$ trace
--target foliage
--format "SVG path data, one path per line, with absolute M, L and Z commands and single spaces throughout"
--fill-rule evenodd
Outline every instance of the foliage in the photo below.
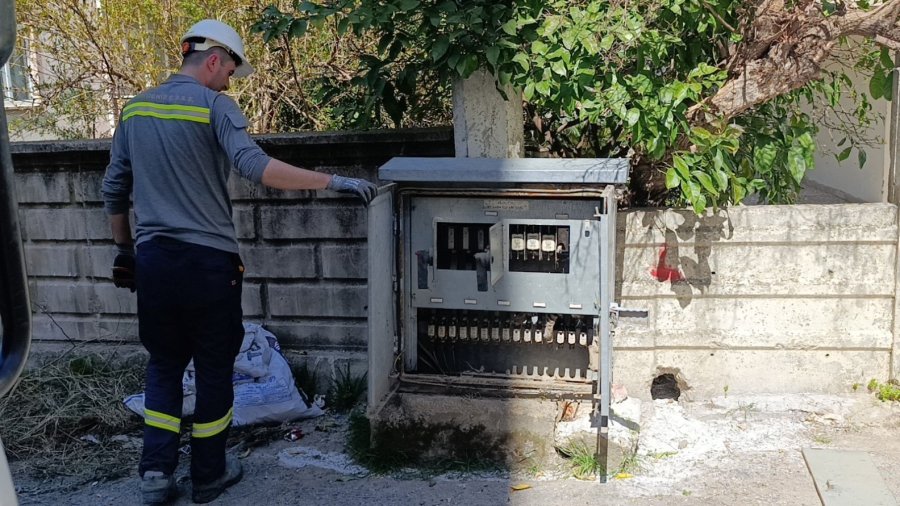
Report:
M 20 40 L 27 40 L 34 71 L 31 76 L 36 99 L 24 116 L 10 125 L 14 139 L 33 132 L 50 138 L 96 138 L 110 136 L 119 111 L 127 99 L 143 90 L 160 83 L 180 67 L 179 38 L 191 24 L 205 17 L 217 18 L 234 26 L 244 39 L 247 56 L 258 71 L 246 79 L 233 80 L 229 92 L 238 101 L 250 120 L 250 131 L 261 132 L 309 129 L 328 130 L 342 125 L 332 119 L 338 115 L 320 96 L 325 93 L 319 81 L 322 76 L 341 75 L 352 65 L 353 57 L 360 48 L 350 47 L 329 28 L 309 30 L 302 41 L 289 47 L 268 48 L 249 33 L 249 26 L 264 8 L 260 0 L 162 0 L 119 0 L 103 3 L 99 10 L 92 1 L 68 0 L 49 2 L 38 0 L 21 0 L 16 4 Z M 345 96 L 337 95 L 333 101 L 345 100 Z
M 453 79 L 466 78 L 481 67 L 495 76 L 502 94 L 512 86 L 527 104 L 530 139 L 555 156 L 631 156 L 640 186 L 632 188 L 641 203 L 689 203 L 699 215 L 707 208 L 738 202 L 756 192 L 764 202 L 794 202 L 805 173 L 813 167 L 819 111 L 840 109 L 841 97 L 847 96 L 849 79 L 843 71 L 821 72 L 822 54 L 809 55 L 810 65 L 797 65 L 796 74 L 777 75 L 778 66 L 757 69 L 788 38 L 802 39 L 802 31 L 841 17 L 848 8 L 842 3 L 805 1 L 779 4 L 781 10 L 760 13 L 754 10 L 756 4 L 734 0 L 637 0 L 628 2 L 592 0 L 334 0 L 323 3 L 298 1 L 290 11 L 270 5 L 254 27 L 266 40 L 302 38 L 308 26 L 333 25 L 338 32 L 378 40 L 372 52 L 360 55 L 361 69 L 348 83 L 359 101 L 343 105 L 342 113 L 366 119 L 359 124 L 376 124 L 383 113 L 397 125 L 420 120 L 438 105 Z M 890 98 L 893 65 L 886 53 L 865 40 L 852 44 L 851 56 L 842 56 L 846 64 L 861 54 L 856 70 L 871 77 L 870 98 Z M 847 159 L 856 148 L 860 165 L 865 162 L 865 140 L 856 126 L 842 121 L 838 126 L 845 136 L 838 159 Z M 727 109 L 721 93 L 746 80 L 754 76 L 761 94 Z M 854 119 L 866 124 L 872 117 L 869 99 L 853 94 Z M 770 35 L 755 22 L 768 19 L 796 21 Z M 819 46 L 831 51 L 835 41 L 825 39 Z M 850 50 L 851 42 L 841 38 L 841 47 Z
M 868 383 L 867 388 L 870 392 L 874 392 L 877 399 L 884 401 L 900 401 L 900 386 L 893 382 L 881 383 L 874 379 L 873 379 Z

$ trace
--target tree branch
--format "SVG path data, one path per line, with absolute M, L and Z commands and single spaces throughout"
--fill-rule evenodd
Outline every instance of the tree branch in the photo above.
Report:
M 787 6 L 783 0 L 763 0 L 756 9 L 756 16 L 746 32 L 748 36 L 745 49 L 735 61 L 729 62 L 733 75 L 714 95 L 691 107 L 687 116 L 695 122 L 705 123 L 705 116 L 701 113 L 708 108 L 716 118 L 727 120 L 771 99 L 799 88 L 820 77 L 821 67 L 832 55 L 842 37 L 856 35 L 871 38 L 877 43 L 900 52 L 900 28 L 897 23 L 900 16 L 900 0 L 887 0 L 868 10 L 860 9 L 854 4 L 826 16 L 818 0 L 795 2 Z

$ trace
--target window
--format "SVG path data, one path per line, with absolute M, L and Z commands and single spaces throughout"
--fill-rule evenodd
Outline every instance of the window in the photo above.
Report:
M 2 84 L 3 94 L 4 100 L 8 102 L 30 102 L 32 99 L 30 79 L 28 73 L 28 63 L 25 52 L 18 50 L 14 51 L 6 65 L 0 68 L 0 84 Z

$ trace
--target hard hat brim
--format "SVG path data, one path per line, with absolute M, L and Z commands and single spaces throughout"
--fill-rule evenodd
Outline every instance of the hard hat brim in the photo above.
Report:
M 246 77 L 250 75 L 255 71 L 254 67 L 245 61 L 241 65 L 236 68 L 232 77 L 237 78 L 241 78 Z

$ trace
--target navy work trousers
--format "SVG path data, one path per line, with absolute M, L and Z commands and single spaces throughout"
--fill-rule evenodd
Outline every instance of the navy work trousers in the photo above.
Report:
M 191 477 L 195 483 L 207 483 L 221 477 L 225 468 L 225 449 L 233 402 L 233 366 L 243 338 L 241 299 L 243 268 L 239 255 L 212 248 L 159 237 L 138 244 L 136 258 L 136 281 L 138 301 L 139 336 L 150 355 L 146 373 L 144 447 L 138 473 L 155 470 L 172 475 L 177 465 L 183 402 L 182 377 L 188 363 L 193 358 L 196 375 L 196 402 L 191 443 Z

